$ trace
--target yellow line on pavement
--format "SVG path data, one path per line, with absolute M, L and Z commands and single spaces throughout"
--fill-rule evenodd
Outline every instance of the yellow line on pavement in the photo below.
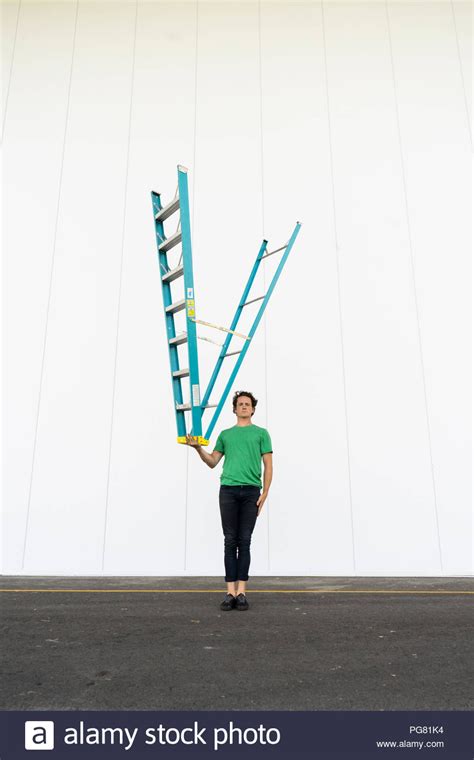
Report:
M 462 590 L 380 590 L 376 589 L 362 590 L 351 589 L 347 590 L 340 589 L 336 590 L 328 589 L 294 589 L 290 590 L 272 589 L 251 589 L 249 593 L 288 594 L 393 594 L 416 595 L 473 595 L 474 591 Z M 205 593 L 223 593 L 223 589 L 56 589 L 52 588 L 44 589 L 20 589 L 11 588 L 7 589 L 0 589 L 0 593 L 150 593 L 177 594 L 196 593 L 200 594 Z

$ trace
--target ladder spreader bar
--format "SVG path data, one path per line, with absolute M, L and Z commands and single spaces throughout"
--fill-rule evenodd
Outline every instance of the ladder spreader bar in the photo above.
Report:
M 197 335 L 197 339 L 209 342 L 220 347 L 222 347 L 222 344 L 209 338 L 205 336 L 203 336 Z
M 193 319 L 192 321 L 196 323 L 216 329 L 227 333 L 231 333 L 237 336 L 246 340 L 249 340 L 249 337 L 243 334 L 223 327 L 218 325 L 201 320 Z
M 193 408 L 190 403 L 186 403 L 184 404 L 176 404 L 176 410 L 179 411 L 189 411 Z M 204 406 L 202 405 L 198 405 L 199 408 L 213 408 L 217 407 L 217 404 L 208 404 Z

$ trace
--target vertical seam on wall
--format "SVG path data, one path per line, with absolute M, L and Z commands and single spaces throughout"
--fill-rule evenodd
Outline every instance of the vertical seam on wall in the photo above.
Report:
M 122 215 L 123 219 L 122 230 L 122 238 L 119 277 L 117 312 L 117 322 L 115 344 L 112 390 L 112 398 L 107 475 L 103 537 L 102 560 L 102 572 L 104 572 L 105 556 L 106 547 L 110 481 L 112 450 L 114 415 L 115 407 L 117 364 L 120 324 L 120 319 L 123 273 L 124 250 L 125 236 L 127 203 L 128 191 L 128 181 L 130 157 L 131 131 L 134 87 L 137 31 L 138 7 L 138 0 L 136 0 L 135 7 L 135 18 L 132 60 L 131 85 L 128 125 L 128 141 L 126 159 L 123 208 Z
M 459 40 L 454 7 L 453 0 L 451 0 L 451 8 L 452 12 L 455 35 L 457 50 L 460 72 L 461 79 L 466 113 L 468 130 L 471 146 L 472 148 L 472 137 L 471 124 L 469 114 L 467 96 L 462 64 L 459 44 Z
M 70 100 L 74 60 L 75 54 L 77 25 L 79 5 L 79 0 L 76 0 L 76 7 L 72 48 L 70 68 L 64 132 L 58 190 L 58 196 L 56 212 L 50 273 L 44 333 L 37 407 L 33 446 L 32 458 L 28 493 L 26 521 L 22 560 L 22 570 L 24 569 L 29 525 L 32 489 L 35 462 L 42 391 L 43 384 L 45 359 L 51 300 L 56 248 L 58 225 L 60 206 L 67 131 L 69 118 Z
M 405 208 L 412 280 L 413 292 L 417 325 L 417 332 L 421 369 L 427 431 L 434 505 L 435 522 L 437 533 L 440 567 L 443 571 L 443 567 L 437 499 L 432 449 L 432 445 L 426 385 L 426 380 L 421 335 L 421 331 L 417 293 L 414 258 L 408 200 L 404 155 L 401 134 L 399 110 L 396 82 L 391 30 L 388 5 L 388 0 L 386 0 L 385 4 L 393 85 L 395 108 L 397 127 Z
M 350 514 L 353 564 L 354 574 L 356 571 L 356 563 L 354 529 L 353 508 L 350 453 L 350 448 L 348 426 L 348 414 L 345 361 L 343 327 L 341 300 L 340 273 L 339 262 L 339 250 L 337 228 L 337 221 L 334 171 L 330 109 L 327 56 L 325 31 L 324 4 L 321 0 L 322 29 L 325 72 L 326 95 L 327 105 L 330 166 L 332 194 L 335 250 L 335 255 L 337 279 L 338 307 L 341 344 L 341 354 L 345 423 L 347 460 L 349 492 Z
M 192 203 L 192 224 L 191 222 L 192 231 L 194 230 L 195 212 L 196 202 L 195 197 L 196 175 L 196 153 L 197 119 L 197 102 L 198 80 L 198 38 L 199 16 L 199 0 L 196 0 L 195 29 L 195 69 L 194 86 L 195 90 L 194 95 L 194 123 L 193 146 L 193 161 L 192 172 L 193 180 Z M 188 502 L 189 480 L 189 467 L 190 447 L 186 446 L 186 474 L 185 497 L 184 534 L 184 569 L 186 572 L 187 566 L 187 542 L 188 534 L 187 530 L 188 524 Z
M 16 48 L 19 19 L 21 7 L 21 0 L 20 0 L 18 4 L 17 14 L 15 27 L 14 40 L 11 61 L 5 103 L 3 118 L 2 131 L 2 140 L 4 139 L 5 127 L 8 105 L 11 81 L 15 54 Z
M 265 216 L 264 183 L 264 146 L 263 123 L 263 87 L 262 64 L 261 20 L 261 0 L 258 0 L 258 39 L 259 61 L 259 84 L 260 106 L 260 142 L 261 164 L 261 197 L 262 219 L 262 238 L 265 238 Z M 267 328 L 266 313 L 263 314 L 264 360 L 264 380 L 265 398 L 266 402 L 265 407 L 265 428 L 268 429 L 268 375 L 267 352 Z M 266 509 L 267 519 L 267 569 L 270 570 L 270 510 Z M 263 290 L 266 294 L 266 263 L 264 260 L 262 269 L 263 277 Z M 266 502 L 270 503 L 268 497 Z

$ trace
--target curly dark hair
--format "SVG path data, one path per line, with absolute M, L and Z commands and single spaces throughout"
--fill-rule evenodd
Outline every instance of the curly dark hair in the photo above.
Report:
M 236 408 L 238 397 L 245 396 L 251 399 L 253 409 L 252 416 L 254 414 L 258 401 L 251 392 L 245 391 L 236 391 L 232 399 L 233 411 L 236 412 Z

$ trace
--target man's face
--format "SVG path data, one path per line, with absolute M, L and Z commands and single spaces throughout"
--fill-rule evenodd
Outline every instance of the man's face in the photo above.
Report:
M 251 417 L 253 412 L 252 401 L 248 396 L 241 396 L 237 399 L 236 406 L 236 414 L 238 418 L 242 418 L 246 419 Z

